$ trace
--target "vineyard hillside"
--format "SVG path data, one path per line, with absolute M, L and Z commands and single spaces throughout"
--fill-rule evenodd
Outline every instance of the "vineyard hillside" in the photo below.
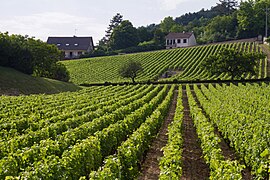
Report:
M 237 49 L 240 51 L 257 52 L 261 52 L 261 48 L 254 42 L 236 42 L 234 43 L 212 44 L 213 45 L 199 46 L 167 50 L 140 53 L 112 56 L 84 59 L 64 61 L 63 63 L 69 71 L 71 76 L 71 81 L 76 84 L 88 84 L 110 82 L 129 82 L 132 80 L 122 78 L 118 72 L 120 67 L 129 60 L 139 61 L 142 65 L 144 70 L 137 76 L 137 81 L 141 82 L 152 81 L 194 80 L 231 79 L 228 75 L 224 74 L 217 76 L 209 76 L 207 72 L 202 68 L 201 64 L 205 58 L 215 54 L 224 47 Z M 257 76 L 251 76 L 247 74 L 241 77 L 247 79 L 259 79 L 267 76 L 267 59 L 260 60 L 260 67 L 257 71 Z M 161 78 L 165 76 L 165 74 L 169 75 L 165 78 Z
M 41 93 L 50 94 L 69 91 L 75 91 L 81 89 L 79 86 L 72 84 L 46 78 L 33 77 L 20 72 L 10 68 L 1 67 L 0 65 L 0 95 L 9 95 L 30 94 L 37 94 Z
M 135 179 L 139 176 L 148 177 L 139 179 L 243 179 L 269 179 L 270 149 L 269 97 L 270 93 L 269 83 L 240 84 L 176 85 L 140 85 L 108 86 L 97 86 L 86 88 L 76 92 L 67 92 L 50 95 L 12 96 L 0 96 L 0 179 L 89 179 L 93 180 L 108 179 Z M 150 155 L 153 149 L 159 156 Z M 158 143 L 162 146 L 156 149 Z M 154 165 L 156 171 L 151 171 Z

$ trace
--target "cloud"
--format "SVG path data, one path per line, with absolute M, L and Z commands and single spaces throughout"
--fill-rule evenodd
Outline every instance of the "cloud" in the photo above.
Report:
M 178 5 L 184 2 L 188 2 L 188 0 L 160 0 L 160 2 L 162 9 L 167 11 L 176 9 Z
M 0 18 L 0 31 L 3 32 L 7 31 L 11 33 L 25 35 L 34 36 L 45 41 L 47 40 L 48 36 L 70 36 L 74 35 L 76 29 L 78 30 L 76 35 L 93 36 L 95 43 L 99 39 L 104 35 L 104 31 L 101 30 L 106 29 L 106 25 L 99 23 L 97 19 L 85 17 L 78 16 L 65 13 L 53 12 L 44 12 L 46 13 L 41 13 L 24 16 L 14 16 L 10 18 L 4 19 Z

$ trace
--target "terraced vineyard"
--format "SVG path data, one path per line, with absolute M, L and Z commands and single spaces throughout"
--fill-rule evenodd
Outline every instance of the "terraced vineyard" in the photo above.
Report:
M 65 61 L 63 62 L 70 72 L 71 76 L 71 81 L 76 84 L 85 84 L 111 82 L 130 82 L 130 79 L 121 78 L 118 73 L 118 70 L 122 64 L 130 60 L 140 61 L 144 69 L 143 73 L 140 73 L 137 79 L 139 81 L 156 81 L 168 70 L 175 70 L 179 73 L 168 79 L 163 79 L 163 81 L 172 81 L 173 79 L 182 80 L 193 80 L 200 79 L 198 80 L 221 79 L 230 79 L 225 73 L 218 77 L 214 76 L 210 77 L 204 69 L 200 65 L 205 58 L 218 52 L 221 48 L 225 47 L 236 48 L 242 51 L 254 51 L 259 52 L 261 50 L 258 45 L 253 42 L 238 42 L 240 43 L 223 44 L 219 44 L 204 46 L 200 46 L 188 48 L 176 49 L 142 53 L 131 54 L 115 56 L 94 58 L 77 60 Z M 263 78 L 267 76 L 267 59 L 259 61 L 260 67 L 258 70 L 257 76 L 243 75 L 243 78 L 250 79 L 259 78 Z
M 209 179 L 251 179 L 251 175 L 257 179 L 269 179 L 270 169 L 270 124 L 269 120 L 270 112 L 270 105 L 269 101 L 270 87 L 267 83 L 260 84 L 234 85 L 192 85 L 188 86 L 148 85 L 120 86 L 93 87 L 75 92 L 64 93 L 52 95 L 39 95 L 12 97 L 0 96 L 0 179 L 136 179 L 140 174 L 142 165 L 145 161 L 147 151 L 158 133 L 168 115 L 173 99 L 177 93 L 177 104 L 173 122 L 169 125 L 167 145 L 162 148 L 164 155 L 158 159 L 160 179 L 179 179 L 183 177 L 190 179 L 188 170 L 196 170 L 202 172 L 200 168 L 186 168 L 188 157 L 193 157 L 195 151 L 191 151 L 187 154 L 183 152 L 187 143 L 183 137 L 187 136 L 185 128 L 193 128 L 197 135 L 194 140 L 202 151 L 203 155 L 199 156 L 209 169 Z M 235 158 L 228 157 L 222 142 L 232 147 Z M 187 117 L 195 126 L 184 123 Z M 187 116 L 187 112 L 191 114 Z

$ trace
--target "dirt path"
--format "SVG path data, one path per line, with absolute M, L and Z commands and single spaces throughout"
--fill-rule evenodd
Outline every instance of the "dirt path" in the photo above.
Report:
M 184 138 L 183 147 L 182 159 L 183 161 L 183 174 L 181 179 L 184 180 L 199 180 L 208 179 L 210 170 L 209 169 L 203 158 L 202 150 L 200 146 L 198 136 L 197 136 L 195 127 L 191 117 L 190 116 L 190 110 L 186 90 L 183 89 L 183 103 L 184 109 L 183 132 L 183 140 Z
M 168 138 L 167 134 L 168 126 L 171 122 L 173 119 L 175 112 L 177 101 L 178 94 L 178 90 L 175 90 L 174 93 L 173 100 L 170 106 L 169 112 L 166 118 L 162 127 L 159 132 L 158 136 L 156 138 L 152 143 L 148 152 L 147 153 L 145 158 L 142 164 L 141 171 L 142 172 L 141 176 L 137 179 L 142 180 L 157 180 L 159 176 L 160 172 L 159 165 L 159 158 L 163 156 L 163 151 L 162 153 L 161 148 L 165 146 L 167 144 Z
M 234 149 L 229 146 L 229 143 L 226 142 L 220 132 L 219 132 L 217 127 L 215 125 L 215 134 L 218 135 L 221 141 L 220 143 L 220 147 L 222 151 L 223 157 L 224 155 L 225 160 L 238 160 L 236 161 L 240 162 L 239 157 L 238 158 L 237 154 Z M 251 170 L 247 168 L 245 168 L 242 173 L 242 176 L 244 180 L 250 180 L 252 179 Z M 200 103 L 194 91 L 192 91 L 192 94 L 194 98 L 197 103 L 198 107 L 200 107 L 201 108 L 204 115 L 209 119 L 210 119 L 209 115 L 207 114 L 206 113 Z

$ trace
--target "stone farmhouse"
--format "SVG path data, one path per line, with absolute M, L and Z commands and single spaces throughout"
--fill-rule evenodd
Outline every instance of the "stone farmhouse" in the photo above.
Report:
M 94 50 L 94 46 L 92 37 L 80 37 L 75 36 L 71 37 L 49 37 L 47 41 L 48 44 L 55 44 L 58 48 L 58 49 L 63 51 L 65 55 L 65 59 L 70 59 L 79 58 L 81 54 L 82 55 L 91 51 Z
M 170 33 L 165 37 L 166 39 L 166 49 L 169 49 L 183 47 L 193 46 L 196 45 L 196 39 L 194 33 L 190 32 L 185 32 L 181 33 Z

